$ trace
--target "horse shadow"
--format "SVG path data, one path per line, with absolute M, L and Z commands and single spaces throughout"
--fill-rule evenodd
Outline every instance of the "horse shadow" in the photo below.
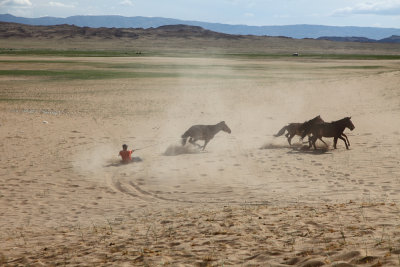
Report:
M 316 150 L 312 149 L 307 145 L 301 143 L 295 144 L 289 145 L 291 146 L 278 144 L 268 143 L 259 148 L 262 150 L 265 149 L 270 150 L 274 150 L 285 149 L 285 150 L 289 149 L 288 154 L 307 154 L 314 155 L 331 154 L 330 150 L 327 146 L 321 147 L 317 147 L 317 149 Z
M 276 150 L 282 149 L 286 149 L 291 147 L 287 145 L 284 145 L 268 143 L 269 144 L 265 144 L 258 149 L 263 150 L 273 150 L 278 149 Z
M 332 154 L 331 150 L 327 147 L 319 147 L 316 149 L 312 149 L 305 145 L 304 145 L 300 147 L 293 147 L 292 150 L 287 152 L 289 154 L 302 154 L 317 155 Z

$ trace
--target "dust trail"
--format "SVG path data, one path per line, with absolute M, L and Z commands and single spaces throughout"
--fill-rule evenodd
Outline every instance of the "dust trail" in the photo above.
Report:
M 102 144 L 91 149 L 87 149 L 87 150 L 76 155 L 73 160 L 73 166 L 75 171 L 82 174 L 99 174 L 104 172 L 104 166 L 108 164 L 113 164 L 119 162 L 118 156 L 118 152 L 115 147 L 110 144 L 108 145 Z M 84 175 L 87 177 L 94 177 L 96 176 L 90 175 Z
M 200 150 L 190 145 L 185 146 L 179 145 L 170 145 L 163 154 L 165 156 L 175 156 L 183 154 L 193 154 L 200 153 Z

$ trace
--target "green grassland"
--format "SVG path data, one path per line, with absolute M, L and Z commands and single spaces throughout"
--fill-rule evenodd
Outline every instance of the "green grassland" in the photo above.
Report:
M 0 55 L 17 56 L 41 56 L 74 57 L 152 57 L 156 56 L 165 57 L 194 57 L 205 58 L 209 57 L 214 58 L 231 58 L 254 59 L 266 59 L 293 58 L 292 54 L 272 53 L 260 53 L 248 52 L 228 53 L 221 51 L 213 52 L 213 53 L 193 51 L 176 52 L 172 51 L 151 51 L 140 53 L 134 50 L 74 50 L 76 49 L 68 50 L 40 49 L 8 49 L 2 48 L 0 51 Z M 329 53 L 325 54 L 317 53 L 313 54 L 308 53 L 299 55 L 300 58 L 321 59 L 355 60 L 396 60 L 400 59 L 400 54 L 360 54 L 356 53 L 352 54 Z
M 0 70 L 0 76 L 38 76 L 47 78 L 52 80 L 56 79 L 69 80 L 82 80 L 105 79 L 132 78 L 145 78 L 168 77 L 172 77 L 177 76 L 172 73 L 166 73 L 144 72 L 118 72 L 114 71 L 92 70 Z
M 0 100 L 3 106 L 8 105 L 21 108 L 31 104 L 36 108 L 52 108 L 62 110 L 69 105 L 80 108 L 79 102 L 85 102 L 88 109 L 98 110 L 100 106 L 92 103 L 103 103 L 102 97 L 120 97 L 120 101 L 125 101 L 124 95 L 137 96 L 133 91 L 145 91 L 173 89 L 174 85 L 195 84 L 187 87 L 197 89 L 215 84 L 240 84 L 247 85 L 249 80 L 254 84 L 280 84 L 284 82 L 295 88 L 298 81 L 313 81 L 343 77 L 362 77 L 366 75 L 384 73 L 398 70 L 398 62 L 400 56 L 393 52 L 398 49 L 387 50 L 387 53 L 374 52 L 373 45 L 369 46 L 369 50 L 354 50 L 354 54 L 349 51 L 331 49 L 322 54 L 321 49 L 314 53 L 302 53 L 298 56 L 292 56 L 290 45 L 296 41 L 285 40 L 281 41 L 289 43 L 284 45 L 287 52 L 260 49 L 260 42 L 257 49 L 250 47 L 247 51 L 244 43 L 230 49 L 206 49 L 192 48 L 179 43 L 185 50 L 155 47 L 146 50 L 123 47 L 117 50 L 110 47 L 117 47 L 118 41 L 106 44 L 101 47 L 81 45 L 63 44 L 57 49 L 44 46 L 40 48 L 31 45 L 31 40 L 22 40 L 20 44 L 26 44 L 25 48 L 18 47 L 10 48 L 12 43 L 3 44 L 0 49 Z M 308 47 L 308 51 L 312 51 L 315 47 Z M 148 110 L 156 104 L 151 103 Z M 46 44 L 41 41 L 37 44 Z M 171 84 L 165 87 L 166 82 Z
M 145 60 L 151 56 L 139 57 L 135 54 L 132 58 L 126 51 L 88 51 L 28 50 L 10 50 L 2 49 L 0 53 L 0 77 L 37 77 L 44 81 L 93 80 L 115 79 L 170 78 L 178 78 L 182 77 L 204 79 L 262 79 L 274 76 L 278 78 L 285 72 L 295 71 L 297 74 L 315 72 L 319 72 L 324 69 L 347 70 L 377 70 L 388 69 L 378 62 L 381 60 L 399 60 L 400 56 L 377 55 L 304 55 L 297 57 L 279 54 L 259 54 L 243 53 L 229 54 L 209 55 L 203 54 L 201 59 L 211 59 L 207 63 L 191 62 L 188 54 L 177 56 L 165 53 L 163 57 L 180 59 L 183 55 L 184 61 L 172 61 L 168 62 Z M 301 64 L 311 61 L 315 62 L 324 62 L 331 60 L 344 63 L 357 60 L 357 64 L 346 65 L 346 64 L 334 65 L 326 64 L 322 67 L 315 64 Z M 112 58 L 125 57 L 131 59 L 120 63 Z M 279 60 L 286 63 L 279 65 L 268 64 L 272 60 Z M 230 60 L 228 67 L 225 62 L 218 59 Z M 101 60 L 90 60 L 97 57 Z

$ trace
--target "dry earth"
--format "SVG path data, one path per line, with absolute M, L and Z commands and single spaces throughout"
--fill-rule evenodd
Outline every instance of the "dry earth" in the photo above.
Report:
M 301 58 L 263 59 L 150 57 L 102 58 L 24 57 L 2 55 L 0 59 L 0 204 L 0 265 L 7 266 L 262 266 L 400 266 L 400 260 L 400 148 L 400 89 L 400 61 L 394 60 L 316 60 Z M 320 147 L 317 151 L 304 149 L 298 138 L 293 139 L 294 146 L 290 147 L 284 137 L 273 138 L 273 134 L 290 122 L 302 122 L 317 115 L 330 122 L 350 115 L 356 128 L 351 132 L 346 129 L 351 145 L 348 151 L 339 139 L 338 149 Z M 180 135 L 193 124 L 214 124 L 225 119 L 233 134 L 219 133 L 203 153 L 189 146 L 180 148 Z M 123 143 L 140 150 L 133 153 L 144 161 L 121 166 L 117 155 Z M 84 78 L 78 75 L 88 72 L 94 76 Z

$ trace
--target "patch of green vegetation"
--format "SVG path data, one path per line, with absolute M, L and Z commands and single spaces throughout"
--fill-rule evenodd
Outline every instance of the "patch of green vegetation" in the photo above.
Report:
M 65 100 L 52 100 L 46 99 L 28 98 L 0 98 L 0 102 L 65 102 Z
M 14 60 L 0 60 L 0 63 L 4 64 L 8 64 L 16 66 L 17 64 L 32 65 L 34 66 L 38 64 L 45 65 L 43 64 L 54 65 L 61 65 L 65 64 L 66 68 L 70 68 L 72 64 L 76 69 L 76 66 L 86 67 L 99 68 L 118 68 L 119 64 L 109 63 L 97 62 L 93 62 L 78 60 L 34 60 L 36 59 L 28 60 L 18 60 L 12 59 Z M 130 64 L 134 65 L 136 63 L 128 63 L 130 66 Z M 140 68 L 139 66 L 136 68 Z M 59 67 L 57 68 L 61 68 L 63 67 Z
M 63 50 L 41 49 L 0 49 L 0 55 L 7 55 L 30 56 L 53 56 L 76 57 L 130 57 L 145 56 L 145 54 L 139 54 L 135 51 L 121 51 L 99 50 Z M 146 55 L 150 55 L 148 52 Z
M 119 63 L 117 64 L 104 64 L 104 67 L 108 68 L 123 69 L 155 69 L 180 70 L 201 69 L 219 68 L 224 66 L 214 65 L 206 65 L 184 64 L 159 64 L 131 63 Z
M 400 55 L 359 54 L 301 54 L 297 57 L 293 57 L 291 53 L 281 53 L 277 54 L 273 53 L 231 53 L 209 52 L 177 51 L 147 51 L 139 53 L 133 50 L 77 50 L 73 49 L 67 50 L 41 49 L 8 49 L 4 48 L 0 50 L 0 55 L 34 56 L 52 56 L 75 57 L 152 57 L 156 56 L 163 57 L 176 57 L 185 58 L 189 57 L 208 58 L 244 58 L 248 59 L 289 58 L 307 58 L 320 59 L 365 60 L 396 60 L 400 59 Z
M 225 53 L 227 54 L 222 54 L 219 56 L 230 58 L 230 57 L 234 58 L 253 59 L 267 59 L 272 58 L 272 59 L 276 58 L 291 57 L 291 55 L 285 54 L 275 54 L 257 53 Z
M 75 64 L 84 63 L 86 62 L 79 61 L 61 60 L 0 60 L 0 63 L 8 63 L 13 64 L 17 63 L 24 64 L 65 64 Z
M 288 58 L 299 59 L 303 58 L 308 59 L 328 59 L 349 60 L 400 60 L 400 55 L 380 55 L 358 54 L 301 54 L 298 56 L 293 56 L 290 54 L 277 54 L 255 53 L 231 53 L 227 54 L 220 55 L 222 56 L 235 58 L 256 59 L 271 59 Z
M 100 70 L 0 70 L 0 76 L 18 76 L 45 77 L 50 79 L 67 80 L 85 80 L 108 79 L 133 78 L 174 78 L 178 77 L 201 78 L 214 78 L 229 79 L 246 78 L 250 78 L 249 76 L 231 75 L 218 74 L 198 73 L 172 72 L 125 72 L 110 71 Z
M 384 55 L 354 54 L 330 54 L 322 55 L 324 54 L 315 55 L 310 54 L 306 55 L 301 55 L 301 57 L 305 57 L 319 59 L 331 59 L 352 60 L 398 60 L 400 59 L 400 55 Z
M 70 80 L 77 79 L 87 80 L 94 79 L 105 79 L 128 78 L 148 78 L 171 77 L 175 77 L 179 75 L 172 73 L 145 72 L 117 72 L 113 71 L 93 70 L 0 70 L 0 76 L 37 76 L 53 78 Z
M 325 69 L 377 69 L 386 68 L 383 66 L 369 66 L 365 65 L 367 66 L 334 66 L 322 67 Z
M 116 63 L 94 62 L 83 61 L 65 60 L 0 60 L 0 63 L 9 64 L 60 64 L 75 65 L 93 67 L 99 68 L 116 69 L 159 69 L 176 70 L 199 69 L 208 69 L 212 68 L 223 67 L 223 66 L 212 65 L 208 65 L 204 66 L 192 64 L 151 64 L 132 62 L 134 63 Z

